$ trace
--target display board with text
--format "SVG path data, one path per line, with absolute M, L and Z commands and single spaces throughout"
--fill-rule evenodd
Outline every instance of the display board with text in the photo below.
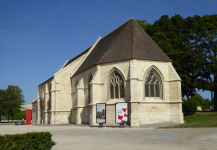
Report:
M 116 114 L 115 112 L 116 117 L 115 122 L 118 123 L 127 123 L 128 121 L 128 103 L 116 103 L 116 109 L 115 107 Z
M 104 103 L 97 103 L 96 106 L 96 123 L 106 123 L 106 104 Z

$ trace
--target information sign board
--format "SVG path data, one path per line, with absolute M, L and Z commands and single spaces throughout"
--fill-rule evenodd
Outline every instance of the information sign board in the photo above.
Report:
M 96 123 L 106 123 L 106 103 L 97 103 L 96 106 Z
M 31 109 L 26 109 L 26 125 L 31 125 Z
M 115 114 L 116 116 L 116 120 L 115 118 L 117 124 L 118 123 L 126 123 L 128 120 L 128 103 L 116 103 L 116 110 L 115 108 L 116 112 Z

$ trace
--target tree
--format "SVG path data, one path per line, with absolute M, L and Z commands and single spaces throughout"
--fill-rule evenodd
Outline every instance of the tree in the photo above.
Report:
M 17 86 L 15 86 L 9 85 L 7 89 L 6 90 L 6 113 L 8 114 L 8 118 L 9 120 L 9 115 L 12 115 L 12 121 L 13 119 L 14 114 L 19 113 L 20 111 L 21 105 L 25 102 L 24 97 L 23 93 L 22 95 L 22 90 Z
M 6 91 L 2 89 L 0 89 L 0 124 L 1 122 L 1 115 L 4 114 L 5 114 L 5 110 L 6 104 L 5 100 L 6 96 Z
M 137 22 L 145 31 L 149 30 L 147 29 L 152 26 L 150 23 L 145 23 L 148 21 L 146 20 L 137 20 Z
M 195 15 L 194 17 L 188 17 L 187 20 L 190 28 L 192 32 L 190 38 L 191 42 L 195 45 L 195 50 L 202 51 L 203 51 L 203 54 L 200 60 L 201 60 L 201 64 L 202 70 L 198 72 L 199 76 L 198 81 L 198 89 L 213 91 L 214 91 L 214 110 L 217 110 L 217 14 L 213 14 L 215 15 L 206 15 L 202 17 L 200 16 Z
M 210 99 L 205 99 L 204 101 L 204 105 L 205 109 L 210 109 L 211 104 L 212 106 L 212 101 L 208 100 Z
M 197 83 L 199 75 L 198 72 L 202 70 L 202 67 L 200 65 L 200 58 L 202 54 L 202 52 L 197 49 L 197 50 L 194 49 L 195 47 L 193 43 L 189 40 L 189 34 L 190 36 L 192 32 L 188 27 L 187 20 L 178 15 L 176 15 L 170 18 L 166 15 L 163 15 L 159 20 L 155 21 L 153 25 L 146 23 L 146 21 L 137 20 L 137 21 L 140 25 L 152 38 L 158 45 L 173 61 L 173 65 L 182 80 L 182 97 L 187 96 L 188 98 L 192 96 L 196 93 Z
M 189 98 L 189 100 L 193 100 L 197 105 L 197 106 L 201 106 L 201 107 L 204 112 L 205 109 L 209 109 L 209 106 L 211 106 L 211 101 L 209 99 L 205 99 L 204 101 L 204 99 L 200 94 L 196 93 L 193 97 Z

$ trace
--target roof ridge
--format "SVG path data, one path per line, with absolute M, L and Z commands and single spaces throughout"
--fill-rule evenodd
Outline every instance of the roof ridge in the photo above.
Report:
M 141 27 L 136 21 L 136 20 L 131 18 L 131 19 L 127 21 L 123 24 L 102 38 L 96 46 L 81 65 L 73 76 L 74 76 L 92 67 L 100 64 L 114 62 L 118 61 L 135 59 L 148 60 L 164 61 L 171 62 L 169 58 L 164 55 L 166 55 L 160 48 L 153 40 Z
M 148 35 L 147 38 L 148 38 L 153 41 L 155 42 L 153 42 L 155 46 L 156 45 L 166 56 L 169 60 L 174 61 L 168 57 L 165 53 L 158 45 L 151 37 L 152 36 L 149 36 L 147 32 L 137 23 L 139 27 L 143 29 L 144 32 Z
M 98 63 L 103 59 L 106 54 L 106 53 L 109 49 L 111 46 L 116 40 L 120 35 L 126 27 L 128 23 L 127 22 L 128 22 L 132 19 L 128 20 L 128 21 L 124 23 L 123 25 L 126 23 L 126 25 L 124 27 L 115 39 L 109 46 L 105 53 L 103 55 L 100 59 L 96 64 L 100 64 Z M 122 25 L 120 26 L 111 32 L 109 33 L 111 33 L 122 26 Z M 109 35 L 108 33 L 106 36 Z M 104 38 L 104 37 L 103 36 L 103 38 Z
M 75 60 L 81 56 L 89 51 L 89 49 L 94 45 L 92 45 L 90 46 L 86 49 L 72 58 L 70 60 L 69 59 L 67 63 L 65 63 L 63 67 L 62 68 L 62 69 L 69 65 L 70 64 Z
M 111 33 L 119 28 L 126 23 L 131 20 L 131 19 L 127 21 L 120 26 L 116 28 L 103 37 L 102 38 L 102 39 L 107 36 Z

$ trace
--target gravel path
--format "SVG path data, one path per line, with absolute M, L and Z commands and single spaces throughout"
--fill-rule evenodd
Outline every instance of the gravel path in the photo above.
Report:
M 56 150 L 66 150 L 70 149 L 87 150 L 110 150 L 123 149 L 130 150 L 145 149 L 150 150 L 148 149 L 172 150 L 181 149 L 194 150 L 203 149 L 216 150 L 217 144 L 217 128 L 196 128 L 174 129 L 160 129 L 146 128 L 142 127 L 134 128 L 102 127 L 104 128 L 81 126 L 72 125 L 64 126 L 44 126 L 24 125 L 20 126 L 10 125 L 6 125 L 2 124 L 4 125 L 0 125 L 0 134 L 11 134 L 31 132 L 43 132 L 48 131 L 53 135 L 52 139 L 58 143 L 51 149 Z

